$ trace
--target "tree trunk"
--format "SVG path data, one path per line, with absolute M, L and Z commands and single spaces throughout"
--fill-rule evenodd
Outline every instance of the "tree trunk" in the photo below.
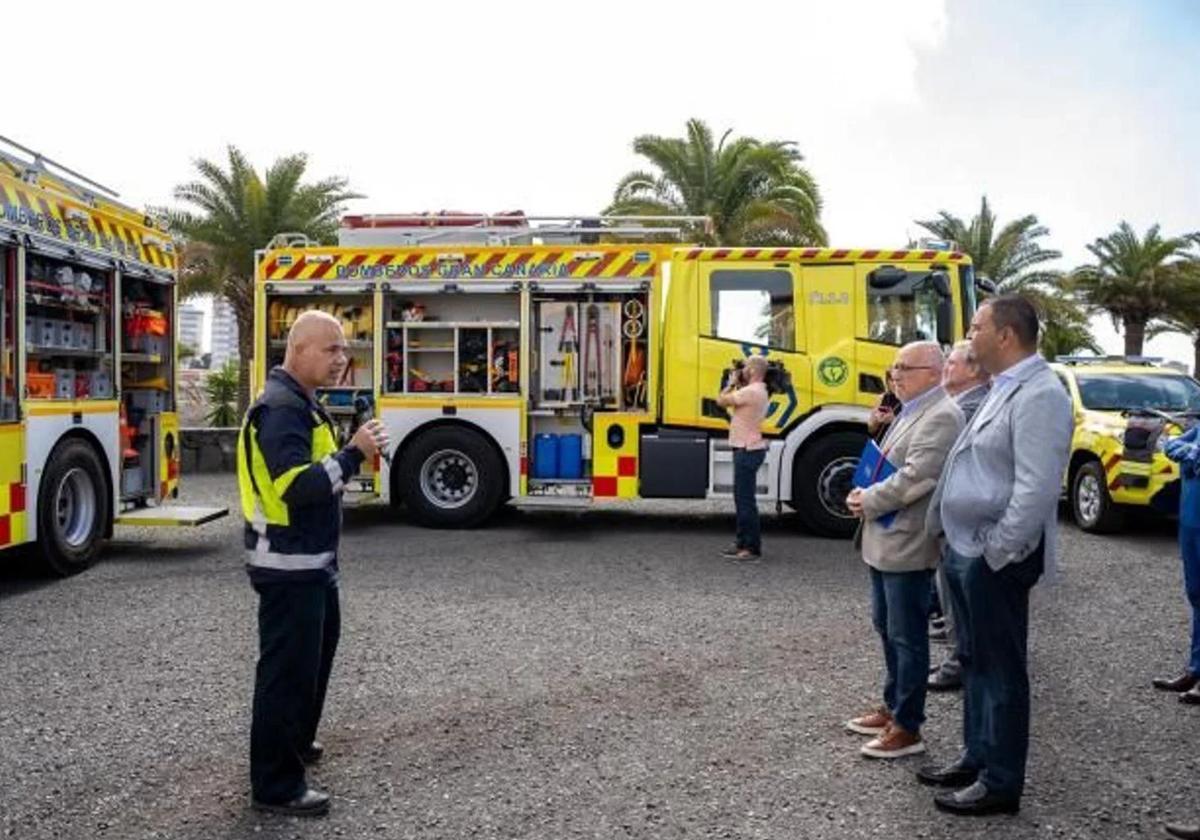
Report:
M 238 329 L 238 363 L 239 377 L 237 403 L 238 417 L 240 422 L 250 404 L 250 371 L 253 363 L 254 337 L 254 285 L 252 277 L 230 277 L 223 285 L 223 294 L 231 305 L 234 311 Z M 261 387 L 262 383 L 256 383 Z
M 1194 346 L 1193 377 L 1200 378 L 1200 335 L 1194 336 Z
M 253 311 L 252 308 L 248 319 L 243 318 L 241 312 L 238 313 L 238 338 L 239 358 L 238 363 L 239 375 L 237 401 L 239 425 L 249 406 L 250 398 L 250 372 L 253 359 L 253 340 L 254 334 Z
M 1139 356 L 1143 354 L 1143 350 L 1145 338 L 1146 320 L 1127 317 L 1123 319 L 1125 356 Z

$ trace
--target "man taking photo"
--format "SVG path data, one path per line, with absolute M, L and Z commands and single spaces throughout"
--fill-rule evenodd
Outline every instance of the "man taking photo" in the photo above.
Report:
M 769 398 L 765 380 L 768 365 L 766 359 L 760 356 L 752 356 L 732 372 L 726 386 L 716 400 L 720 406 L 732 409 L 729 443 L 734 455 L 734 497 L 736 512 L 736 538 L 734 544 L 721 553 L 730 560 L 741 562 L 753 562 L 761 559 L 761 529 L 756 497 L 756 475 L 765 458 L 767 444 L 761 433 L 761 424 L 765 417 Z

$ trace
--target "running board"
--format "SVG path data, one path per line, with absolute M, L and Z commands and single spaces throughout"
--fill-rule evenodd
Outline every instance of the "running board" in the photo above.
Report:
M 509 503 L 512 507 L 523 510 L 585 510 L 593 507 L 592 498 L 585 496 L 575 497 L 546 495 L 544 496 L 526 496 L 513 499 Z
M 115 524 L 142 527 L 197 527 L 221 518 L 229 514 L 229 508 L 194 506 L 171 506 L 147 507 L 123 512 L 116 517 Z

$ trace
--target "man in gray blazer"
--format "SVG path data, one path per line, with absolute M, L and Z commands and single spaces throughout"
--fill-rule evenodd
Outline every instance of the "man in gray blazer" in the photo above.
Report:
M 956 619 L 965 688 L 962 754 L 948 766 L 923 768 L 917 775 L 923 783 L 956 789 L 935 796 L 938 809 L 965 815 L 1018 812 L 1024 786 L 1030 722 L 1030 695 L 1027 668 L 1028 609 L 1029 591 L 1053 560 L 1057 507 L 1074 424 L 1070 402 L 1059 380 L 1037 353 L 1038 317 L 1032 303 L 1018 296 L 1003 296 L 986 301 L 976 312 L 970 332 L 972 351 L 985 371 L 993 375 L 992 391 L 952 449 L 928 510 L 927 531 L 947 540 L 943 560 Z
M 942 385 L 948 395 L 954 399 L 964 416 L 964 424 L 969 424 L 979 406 L 990 391 L 990 377 L 980 366 L 970 351 L 970 342 L 964 340 L 956 343 L 947 355 L 943 371 Z M 941 627 L 930 633 L 940 632 L 950 645 L 950 650 L 944 660 L 931 671 L 928 683 L 929 689 L 935 691 L 953 691 L 962 687 L 961 668 L 955 631 L 953 610 L 946 582 L 944 565 L 939 565 L 935 577 L 942 614 Z
M 902 408 L 882 441 L 881 450 L 897 470 L 884 480 L 851 492 L 846 501 L 852 513 L 862 518 L 861 547 L 864 561 L 868 564 L 872 588 L 873 623 L 882 640 L 886 673 L 883 691 L 884 706 L 847 722 L 847 728 L 857 733 L 876 735 L 860 751 L 871 758 L 896 758 L 925 751 L 921 737 L 929 663 L 929 643 L 927 625 L 931 593 L 931 574 L 939 559 L 939 544 L 924 531 L 929 500 L 949 452 L 963 425 L 962 413 L 940 386 L 943 359 L 939 345 L 934 342 L 916 342 L 901 348 L 891 369 Z

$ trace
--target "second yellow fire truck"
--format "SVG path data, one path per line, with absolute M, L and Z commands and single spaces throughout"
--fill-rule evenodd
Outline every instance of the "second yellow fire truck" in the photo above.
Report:
M 176 256 L 170 237 L 153 219 L 119 202 L 114 192 L 20 145 L 0 136 L 0 538 L 0 562 L 13 553 L 6 550 L 32 543 L 45 566 L 59 576 L 80 571 L 96 560 L 103 541 L 118 523 L 144 526 L 197 525 L 225 515 L 226 508 L 172 507 L 160 504 L 177 497 L 180 477 L 180 429 L 176 406 Z
M 976 305 L 972 266 L 964 253 L 935 246 L 899 249 L 703 248 L 662 242 L 671 221 L 631 218 L 549 218 L 440 214 L 346 217 L 337 247 L 322 247 L 296 236 L 280 236 L 257 256 L 255 380 L 282 360 L 287 328 L 304 309 L 322 309 L 342 320 L 351 361 L 341 382 L 320 397 L 348 430 L 371 413 L 385 421 L 395 442 L 390 463 L 367 464 L 354 487 L 368 495 L 405 506 L 417 522 L 442 528 L 478 525 L 508 499 L 525 506 L 580 507 L 620 498 L 732 499 L 732 455 L 727 442 L 728 417 L 715 400 L 732 365 L 754 353 L 780 364 L 790 379 L 772 398 L 763 428 L 771 443 L 757 482 L 759 502 L 791 506 L 810 530 L 827 536 L 848 536 L 856 524 L 843 504 L 866 436 L 866 416 L 884 388 L 884 374 L 899 345 L 919 338 L 949 343 L 962 337 Z

